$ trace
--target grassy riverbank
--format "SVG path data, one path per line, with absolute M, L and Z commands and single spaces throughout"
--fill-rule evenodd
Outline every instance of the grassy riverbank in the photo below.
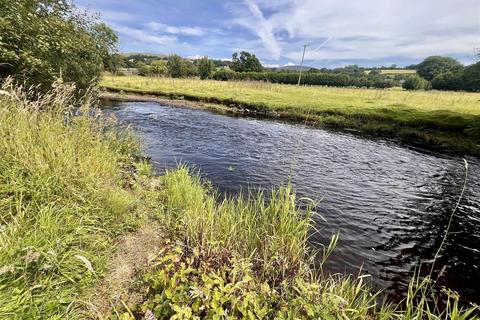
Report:
M 273 117 L 312 122 L 318 125 L 343 129 L 353 129 L 363 133 L 375 136 L 399 138 L 409 142 L 463 153 L 480 154 L 480 93 L 443 92 L 437 91 L 423 91 L 409 92 L 396 89 L 388 90 L 360 89 L 316 87 L 302 87 L 254 82 L 231 82 L 205 81 L 190 79 L 149 78 L 133 76 L 122 77 L 104 76 L 100 85 L 109 90 L 158 95 L 166 97 L 222 104 L 235 109 L 246 109 Z
M 376 296 L 366 286 L 362 277 L 332 276 L 312 271 L 307 241 L 311 212 L 297 210 L 301 201 L 308 208 L 309 199 L 296 199 L 290 187 L 280 188 L 268 199 L 257 193 L 228 199 L 219 199 L 209 185 L 183 166 L 157 178 L 148 163 L 142 162 L 137 141 L 127 130 L 118 127 L 117 122 L 99 116 L 90 108 L 92 96 L 87 96 L 80 104 L 81 115 L 73 115 L 73 105 L 79 105 L 68 86 L 57 86 L 55 91 L 34 102 L 29 102 L 21 92 L 7 85 L 0 94 L 0 319 L 76 319 L 95 318 L 148 319 L 181 318 L 230 318 L 395 319 L 467 319 L 469 314 L 457 309 L 458 297 L 451 293 L 445 314 L 427 306 L 428 279 L 420 283 L 412 282 L 408 300 L 401 308 L 386 304 L 375 304 Z M 155 235 L 159 238 L 160 248 L 150 245 Z M 136 303 L 130 304 L 125 297 L 136 296 Z M 135 270 L 129 263 L 136 263 Z M 141 256 L 143 261 L 134 261 Z

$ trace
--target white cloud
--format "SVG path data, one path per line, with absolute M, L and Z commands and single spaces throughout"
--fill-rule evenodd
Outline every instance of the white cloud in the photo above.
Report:
M 332 59 L 377 59 L 390 57 L 419 58 L 434 54 L 459 55 L 471 54 L 473 47 L 480 43 L 479 22 L 480 1 L 476 0 L 406 0 L 400 1 L 386 0 L 341 1 L 337 0 L 244 0 L 244 10 L 237 7 L 234 13 L 237 17 L 234 21 L 252 31 L 262 42 L 269 55 L 261 58 L 278 59 L 282 57 L 298 61 L 302 53 L 302 44 L 311 43 L 306 56 L 307 60 Z
M 249 29 L 253 32 L 257 34 L 262 41 L 265 47 L 269 52 L 271 56 L 275 59 L 279 59 L 281 54 L 281 49 L 274 35 L 273 31 L 273 27 L 268 19 L 264 17 L 262 12 L 257 4 L 252 0 L 245 0 L 245 3 L 248 10 L 247 14 L 238 17 L 235 22 Z
M 133 39 L 136 41 L 148 44 L 171 45 L 177 42 L 177 38 L 175 36 L 159 35 L 152 34 L 140 29 L 136 29 L 124 26 L 118 25 L 113 25 L 116 31 L 117 31 L 121 34 Z
M 157 32 L 170 34 L 190 36 L 202 36 L 205 34 L 205 30 L 202 28 L 198 27 L 178 26 L 174 26 L 161 23 L 152 21 L 147 24 L 147 27 L 152 30 Z

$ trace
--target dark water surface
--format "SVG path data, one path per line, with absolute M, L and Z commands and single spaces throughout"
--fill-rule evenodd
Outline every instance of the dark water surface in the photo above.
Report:
M 104 112 L 115 114 L 118 118 L 134 127 L 143 139 L 146 154 L 151 157 L 158 172 L 175 166 L 180 161 L 196 167 L 222 192 L 235 193 L 250 186 L 268 188 L 287 183 L 290 175 L 292 184 L 298 195 L 322 200 L 317 210 L 327 221 L 318 219 L 317 226 L 321 232 L 314 240 L 327 245 L 332 233 L 340 232 L 339 243 L 327 266 L 330 272 L 358 273 L 361 266 L 363 273 L 371 274 L 374 287 L 387 289 L 392 295 L 401 296 L 415 268 L 421 264 L 430 264 L 440 244 L 451 213 L 458 199 L 464 182 L 465 168 L 461 157 L 443 155 L 415 151 L 387 141 L 374 141 L 343 134 L 273 121 L 225 116 L 205 111 L 170 107 L 151 102 L 124 102 L 111 105 Z M 449 236 L 436 266 L 444 271 L 438 283 L 459 291 L 467 301 L 480 303 L 480 160 L 470 156 L 467 188 L 454 218 Z

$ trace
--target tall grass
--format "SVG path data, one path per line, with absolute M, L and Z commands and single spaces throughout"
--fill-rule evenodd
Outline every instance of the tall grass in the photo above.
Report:
M 129 209 L 135 202 L 130 193 L 122 187 L 126 174 L 124 166 L 132 161 L 130 154 L 138 152 L 137 144 L 134 138 L 113 128 L 110 124 L 99 120 L 89 107 L 91 95 L 87 94 L 82 102 L 78 103 L 74 98 L 74 87 L 58 84 L 51 92 L 31 102 L 27 97 L 31 94 L 15 87 L 7 80 L 0 95 L 0 318 L 36 319 L 63 318 L 68 314 L 75 315 L 79 308 L 78 300 L 85 288 L 92 284 L 102 273 L 115 235 L 131 227 L 134 221 L 129 216 Z M 81 115 L 73 116 L 79 110 Z
M 46 319 L 85 318 L 85 301 L 99 278 L 105 275 L 105 268 L 117 236 L 147 222 L 146 215 L 153 216 L 162 223 L 171 240 L 161 252 L 152 252 L 146 283 L 149 294 L 141 308 L 153 306 L 156 313 L 174 315 L 178 317 L 192 315 L 192 298 L 196 301 L 195 310 L 203 315 L 207 309 L 224 316 L 233 311 L 223 306 L 229 306 L 254 318 L 252 313 L 287 318 L 363 319 L 470 319 L 474 309 L 466 311 L 459 308 L 457 295 L 451 293 L 445 312 L 426 302 L 430 294 L 429 279 L 412 282 L 405 305 L 401 307 L 378 303 L 378 295 L 371 292 L 362 277 L 348 277 L 313 272 L 307 243 L 312 212 L 307 204 L 305 210 L 299 210 L 299 202 L 290 188 L 286 187 L 275 190 L 267 197 L 258 192 L 225 199 L 220 199 L 208 185 L 184 166 L 155 178 L 149 165 L 132 161 L 139 152 L 137 140 L 126 131 L 117 127 L 115 121 L 103 118 L 90 108 L 93 98 L 89 93 L 80 101 L 73 98 L 73 87 L 59 84 L 49 93 L 32 101 L 28 99 L 29 93 L 14 87 L 8 80 L 0 92 L 0 319 Z M 123 319 L 143 317 L 128 310 Z
M 217 197 L 203 184 L 197 176 L 192 176 L 187 167 L 181 166 L 176 170 L 168 172 L 161 178 L 164 186 L 162 190 L 163 200 L 168 216 L 173 215 L 173 236 L 182 240 L 188 246 L 202 249 L 213 243 L 219 245 L 222 249 L 239 257 L 252 259 L 256 269 L 261 272 L 263 278 L 268 278 L 273 284 L 305 271 L 305 264 L 307 260 L 307 243 L 308 231 L 313 227 L 310 219 L 312 212 L 308 209 L 304 212 L 300 212 L 297 207 L 297 203 L 290 187 L 284 187 L 277 190 L 273 190 L 267 200 L 262 192 L 252 193 L 231 198 L 226 198 L 219 202 Z
M 379 293 L 371 290 L 362 276 L 331 275 L 316 271 L 311 259 L 313 254 L 308 247 L 308 236 L 312 230 L 311 217 L 313 213 L 307 205 L 305 210 L 298 209 L 300 204 L 289 186 L 274 190 L 266 198 L 263 193 L 250 193 L 232 198 L 219 198 L 209 185 L 183 165 L 158 178 L 161 186 L 159 198 L 164 208 L 157 215 L 164 221 L 171 238 L 180 248 L 167 248 L 157 264 L 161 268 L 146 275 L 152 295 L 143 305 L 143 311 L 153 309 L 159 318 L 175 315 L 186 314 L 213 319 L 218 314 L 240 318 L 250 311 L 254 319 L 261 313 L 267 318 L 353 319 L 474 319 L 475 308 L 463 309 L 459 307 L 459 297 L 453 292 L 444 289 L 447 301 L 445 309 L 439 309 L 430 277 L 422 278 L 414 277 L 410 283 L 405 301 L 397 305 L 380 300 Z M 245 307 L 244 297 L 251 297 L 252 304 Z M 328 255 L 335 243 L 336 237 L 324 254 Z M 198 292 L 195 297 L 190 296 L 193 292 Z M 245 281 L 251 285 L 244 287 Z

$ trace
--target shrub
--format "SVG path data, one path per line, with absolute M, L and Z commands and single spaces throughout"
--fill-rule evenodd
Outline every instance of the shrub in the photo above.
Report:
M 463 84 L 463 89 L 467 91 L 472 91 L 476 92 L 480 91 L 480 62 L 478 62 L 478 63 L 470 65 L 471 66 L 466 67 L 461 76 Z
M 197 68 L 191 61 L 184 59 L 178 55 L 170 55 L 166 66 L 168 71 L 168 73 L 171 77 L 176 78 L 192 77 L 198 74 Z
M 214 66 L 213 62 L 207 57 L 202 57 L 204 58 L 199 59 L 197 63 L 198 72 L 201 79 L 205 79 L 209 78 L 213 70 Z
M 235 73 L 225 68 L 222 68 L 217 71 L 213 73 L 212 77 L 214 80 L 225 81 L 232 80 L 234 76 Z
M 429 88 L 429 82 L 424 79 L 416 75 L 414 75 L 408 77 L 403 84 L 402 87 L 407 90 L 425 90 Z
M 391 87 L 398 83 L 398 81 L 391 80 L 384 76 L 379 75 L 370 77 L 366 75 L 360 76 L 352 76 L 342 73 L 310 72 L 312 73 L 305 73 L 302 77 L 302 84 L 309 85 L 317 85 L 341 87 L 365 87 L 386 88 Z M 222 69 L 213 74 L 212 78 L 216 80 L 220 80 L 224 81 L 229 80 L 242 80 L 265 81 L 273 83 L 290 84 L 297 84 L 298 80 L 298 72 L 233 72 Z
M 167 67 L 168 73 L 171 77 L 175 78 L 179 78 L 184 76 L 185 72 L 184 71 L 183 62 L 183 58 L 182 58 L 178 55 L 170 55 L 168 58 Z
M 451 72 L 445 72 L 434 77 L 431 83 L 433 89 L 442 90 L 461 90 L 463 86 L 461 74 L 455 74 Z
M 164 60 L 155 60 L 151 62 L 150 67 L 150 72 L 152 75 L 156 75 L 158 76 L 162 75 L 166 75 L 168 70 L 167 67 L 167 62 Z

